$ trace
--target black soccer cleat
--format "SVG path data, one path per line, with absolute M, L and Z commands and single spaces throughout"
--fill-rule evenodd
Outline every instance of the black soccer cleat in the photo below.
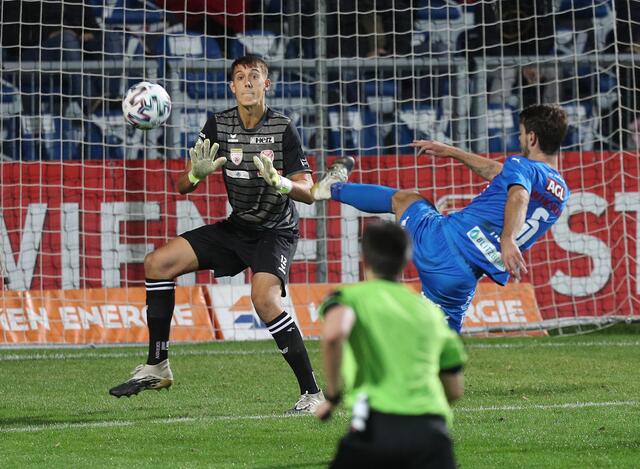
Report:
M 125 382 L 110 389 L 109 394 L 118 398 L 124 396 L 129 397 L 145 390 L 156 390 L 167 389 L 173 384 L 173 377 L 168 360 L 166 360 L 156 365 L 150 365 L 142 364 L 137 366 L 132 374 L 132 378 Z

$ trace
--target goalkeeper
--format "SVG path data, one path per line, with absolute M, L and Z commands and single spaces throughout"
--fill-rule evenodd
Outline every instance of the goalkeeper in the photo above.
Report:
M 289 118 L 270 109 L 265 103 L 265 94 L 271 84 L 266 63 L 257 56 L 245 56 L 233 61 L 229 86 L 235 97 L 237 106 L 216 114 L 206 122 L 194 147 L 189 151 L 190 163 L 177 182 L 179 193 L 186 194 L 194 191 L 209 174 L 221 168 L 232 212 L 227 220 L 188 231 L 146 256 L 144 263 L 148 310 L 149 346 L 147 362 L 135 369 L 132 379 L 111 389 L 110 393 L 116 397 L 133 395 L 143 390 L 169 387 L 173 380 L 168 358 L 170 327 L 175 301 L 175 276 L 210 268 L 216 277 L 233 276 L 250 267 L 253 273 L 251 281 L 251 297 L 255 310 L 270 332 L 283 356 L 295 374 L 300 388 L 300 397 L 292 409 L 291 413 L 312 413 L 324 398 L 315 380 L 311 364 L 300 332 L 292 316 L 282 309 L 280 297 L 286 295 L 285 289 L 299 236 L 298 225 L 299 217 L 293 200 L 309 204 L 314 202 L 310 192 L 313 182 L 309 165 L 303 153 L 299 134 Z M 353 164 L 351 159 L 335 166 L 332 179 L 345 181 Z
M 324 317 L 322 346 L 326 383 L 326 402 L 320 405 L 315 414 L 325 421 L 341 399 L 343 380 L 346 403 L 353 406 L 351 430 L 341 441 L 331 468 L 455 468 L 452 446 L 446 427 L 451 418 L 450 402 L 462 396 L 463 390 L 462 367 L 466 359 L 460 338 L 445 325 L 443 313 L 432 303 L 399 282 L 399 278 L 410 256 L 410 242 L 406 233 L 396 223 L 385 222 L 368 225 L 362 238 L 362 254 L 366 281 L 342 288 L 327 298 L 319 310 Z

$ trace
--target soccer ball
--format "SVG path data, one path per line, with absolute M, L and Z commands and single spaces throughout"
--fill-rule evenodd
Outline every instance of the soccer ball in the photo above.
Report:
M 172 105 L 170 96 L 161 85 L 144 81 L 133 85 L 127 92 L 122 102 L 122 107 L 125 120 L 130 124 L 139 129 L 146 130 L 156 128 L 163 124 L 168 118 L 170 114 Z

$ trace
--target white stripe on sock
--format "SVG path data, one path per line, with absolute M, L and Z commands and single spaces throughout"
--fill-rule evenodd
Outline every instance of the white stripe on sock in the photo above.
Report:
M 275 323 L 268 326 L 268 330 L 270 331 L 273 329 L 277 328 L 282 324 L 287 321 L 291 319 L 291 316 L 287 313 L 285 312 L 283 317 L 280 320 Z
M 292 317 L 288 314 L 290 313 L 285 312 L 283 317 L 277 322 L 274 324 L 269 325 L 271 326 L 267 326 L 267 329 L 269 329 L 269 331 L 278 327 L 284 322 L 288 321 Z
M 273 329 L 269 329 L 269 331 L 272 335 L 290 326 L 295 324 L 294 320 L 289 315 L 288 317 L 288 321 L 284 322 L 286 323 L 281 323 L 281 326 L 278 327 Z
M 145 285 L 148 286 L 154 286 L 171 285 L 175 285 L 175 282 L 173 281 L 154 281 L 148 282 L 150 281 L 145 281 Z
M 170 286 L 152 287 L 148 287 L 147 286 L 146 291 L 168 290 L 174 290 L 175 288 L 175 284 L 174 286 Z

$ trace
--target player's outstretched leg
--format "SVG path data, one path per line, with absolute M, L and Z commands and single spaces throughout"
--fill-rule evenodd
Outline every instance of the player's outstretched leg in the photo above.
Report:
M 361 211 L 369 213 L 393 213 L 392 199 L 399 190 L 392 188 L 378 185 L 346 183 L 348 177 L 356 161 L 350 157 L 335 159 L 324 177 L 312 187 L 311 192 L 315 200 L 324 200 L 331 199 L 354 207 Z
M 322 179 L 315 184 L 311 189 L 311 193 L 315 200 L 327 200 L 331 198 L 331 188 L 333 184 L 340 183 L 345 183 L 348 179 L 349 175 L 355 166 L 355 160 L 353 157 L 347 156 L 335 160 L 329 168 L 327 172 Z

